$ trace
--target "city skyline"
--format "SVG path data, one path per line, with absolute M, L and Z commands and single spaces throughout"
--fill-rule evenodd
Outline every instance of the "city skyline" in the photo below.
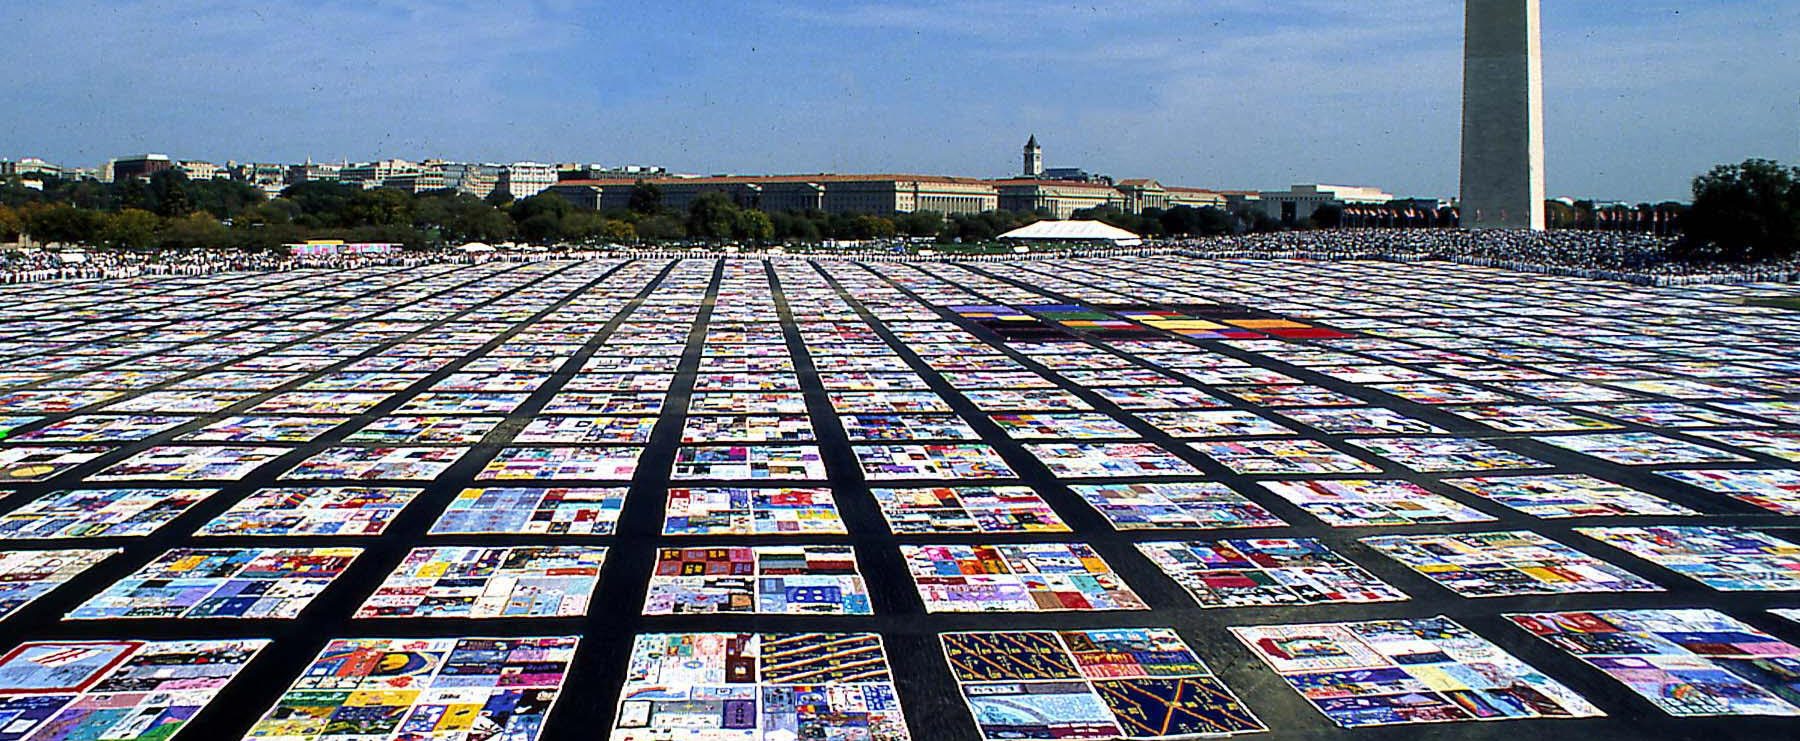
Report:
M 23 6 L 4 13 L 26 39 L 81 33 L 89 44 L 12 46 L 0 54 L 19 74 L 0 84 L 15 105 L 0 113 L 8 156 L 37 156 L 66 165 L 91 166 L 127 153 L 154 151 L 185 159 L 295 162 L 440 157 L 462 161 L 641 162 L 697 173 L 909 172 L 998 178 L 1016 170 L 1018 140 L 1034 131 L 1046 145 L 1048 165 L 1204 187 L 1262 189 L 1309 182 L 1369 183 L 1399 194 L 1448 195 L 1456 192 L 1461 18 L 1457 4 L 1386 0 L 1356 6 L 1301 1 L 1270 10 L 1241 3 L 1140 3 L 1127 7 L 990 4 L 795 8 L 757 3 L 716 9 L 640 8 L 625 16 L 581 1 L 499 8 L 482 4 L 324 3 L 305 11 L 136 1 Z M 1549 193 L 1635 201 L 1686 199 L 1689 179 L 1714 164 L 1755 156 L 1792 158 L 1799 58 L 1785 51 L 1800 23 L 1800 6 L 1722 1 L 1633 3 L 1629 9 L 1550 2 L 1544 18 Z

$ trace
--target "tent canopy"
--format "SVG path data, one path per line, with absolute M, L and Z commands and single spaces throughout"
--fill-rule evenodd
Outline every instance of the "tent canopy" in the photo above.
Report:
M 458 248 L 460 251 L 472 253 L 477 252 L 494 252 L 495 248 L 487 244 L 479 242 L 471 242 L 462 245 Z
M 999 236 L 1001 240 L 1078 242 L 1108 242 L 1118 245 L 1133 245 L 1141 243 L 1141 237 L 1129 231 L 1097 221 L 1070 220 L 1066 221 L 1054 221 L 1044 220 L 1010 231 Z

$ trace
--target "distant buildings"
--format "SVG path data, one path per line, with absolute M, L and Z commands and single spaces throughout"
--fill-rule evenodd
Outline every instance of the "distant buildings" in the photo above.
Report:
M 1020 178 L 993 182 L 1000 209 L 1013 212 L 1044 211 L 1059 219 L 1067 219 L 1077 210 L 1112 206 L 1124 210 L 1124 196 L 1111 185 L 1097 182 L 1058 181 Z
M 557 165 L 558 181 L 571 180 L 589 180 L 623 178 L 651 178 L 664 177 L 669 174 L 665 168 L 657 166 L 635 165 L 607 166 L 599 164 L 565 163 Z
M 1110 177 L 1092 174 L 1084 169 L 1075 167 L 1061 167 L 1059 168 L 1045 168 L 1037 179 L 1048 180 L 1088 182 L 1110 182 Z
M 1261 209 L 1270 218 L 1289 224 L 1304 223 L 1321 207 L 1331 203 L 1339 206 L 1384 204 L 1394 200 L 1394 196 L 1375 187 L 1315 184 L 1293 185 L 1287 191 L 1263 191 L 1257 196 Z
M 35 181 L 40 182 L 46 179 L 63 177 L 65 173 L 63 168 L 36 157 L 25 157 L 16 161 L 0 160 L 0 178 L 16 177 L 24 181 Z
M 452 162 L 441 160 L 428 160 L 418 163 L 396 158 L 371 162 L 347 164 L 337 169 L 336 178 L 338 182 L 360 186 L 365 189 L 390 188 L 416 193 L 450 190 L 485 198 L 496 190 L 507 193 L 514 200 L 537 194 L 557 182 L 556 166 L 532 162 L 522 162 L 503 165 Z
M 1195 208 L 1225 208 L 1229 205 L 1224 192 L 1200 188 L 1177 186 L 1166 186 L 1165 190 L 1168 200 L 1168 209 L 1183 206 Z
M 997 195 L 989 181 L 945 176 L 816 174 L 768 176 L 723 176 L 692 178 L 620 178 L 561 181 L 548 190 L 583 208 L 605 210 L 628 208 L 632 188 L 640 181 L 652 183 L 661 191 L 663 206 L 681 210 L 707 192 L 720 192 L 741 206 L 771 211 L 810 211 L 883 215 L 929 211 L 951 214 L 971 214 L 998 209 Z
M 379 161 L 348 164 L 341 168 L 339 175 L 339 182 L 358 186 L 369 189 L 383 186 L 389 180 L 418 174 L 422 168 L 419 164 L 399 159 L 388 159 Z
M 178 162 L 175 168 L 185 174 L 189 180 L 211 180 L 229 176 L 224 169 L 213 163 L 194 160 L 184 160 Z
M 834 174 L 678 176 L 659 166 L 532 162 L 476 163 L 431 159 L 420 162 L 394 158 L 368 162 L 282 164 L 229 162 L 223 166 L 200 160 L 173 160 L 166 155 L 150 154 L 114 159 L 98 172 L 66 169 L 36 158 L 0 162 L 0 177 L 16 177 L 29 184 L 56 177 L 95 177 L 110 182 L 176 169 L 194 181 L 227 178 L 253 185 L 273 198 L 289 187 L 303 183 L 336 182 L 367 189 L 388 188 L 415 193 L 450 191 L 487 199 L 497 193 L 513 201 L 549 192 L 589 210 L 626 210 L 637 182 L 656 184 L 664 207 L 680 211 L 706 193 L 718 192 L 740 206 L 772 212 L 797 211 L 888 216 L 927 211 L 955 216 L 993 211 L 1039 212 L 1067 220 L 1078 211 L 1109 208 L 1133 214 L 1183 207 L 1216 207 L 1238 214 L 1261 214 L 1281 223 L 1301 224 L 1327 203 L 1347 207 L 1389 203 L 1394 196 L 1372 187 L 1315 184 L 1294 186 L 1284 191 L 1228 191 L 1168 185 L 1151 178 L 1115 179 L 1075 167 L 1048 168 L 1045 151 L 1033 134 L 1022 147 L 1019 176 L 997 179 L 911 174 Z
M 314 163 L 309 159 L 305 164 L 289 165 L 286 180 L 289 185 L 311 182 L 339 182 L 341 175 L 342 165 L 327 163 Z
M 484 199 L 490 195 L 495 188 L 499 168 L 491 165 L 437 161 L 428 161 L 425 166 L 437 174 L 438 187 Z
M 1114 188 L 1123 196 L 1123 202 L 1120 206 L 1122 210 L 1134 213 L 1140 213 L 1149 208 L 1166 209 L 1170 207 L 1170 193 L 1160 183 L 1151 179 L 1126 179 L 1119 182 Z
M 115 182 L 134 178 L 148 178 L 156 173 L 173 169 L 175 165 L 169 156 L 161 154 L 147 154 L 116 159 L 110 162 L 111 180 Z
M 516 162 L 501 168 L 494 188 L 507 193 L 514 199 L 523 199 L 537 194 L 558 183 L 557 169 L 554 165 L 532 162 Z
M 276 163 L 246 163 L 228 162 L 226 168 L 232 179 L 252 185 L 271 198 L 278 196 L 287 185 L 287 165 Z
M 814 211 L 832 214 L 891 215 L 929 211 L 950 215 L 982 213 L 988 211 L 1042 211 L 1064 220 L 1079 210 L 1109 207 L 1132 213 L 1183 206 L 1224 206 L 1227 200 L 1218 192 L 1197 188 L 1167 187 L 1151 179 L 1133 179 L 1114 184 L 1109 177 L 1093 176 L 1078 168 L 1046 169 L 1043 149 L 1032 135 L 1022 149 L 1021 176 L 1000 180 L 913 174 L 821 174 L 753 176 L 669 177 L 656 174 L 603 172 L 579 166 L 562 166 L 562 179 L 547 190 L 582 208 L 593 210 L 627 209 L 632 191 L 639 181 L 657 186 L 664 207 L 680 210 L 707 192 L 720 192 L 738 205 L 768 211 Z M 581 174 L 604 174 L 599 177 L 576 177 Z
M 1082 168 L 1046 168 L 1043 149 L 1032 134 L 1023 148 L 1024 164 L 1021 177 L 992 181 L 1000 209 L 1008 211 L 1039 211 L 1048 213 L 1059 219 L 1066 219 L 1079 210 L 1109 207 L 1128 213 L 1138 214 L 1150 209 L 1167 209 L 1177 206 L 1220 207 L 1226 204 L 1220 193 L 1199 188 L 1167 187 L 1152 179 L 1126 179 L 1115 184 L 1109 176 L 1091 174 Z
M 994 210 L 1047 212 L 1060 219 L 1069 218 L 1075 211 L 1109 206 L 1136 214 L 1150 208 L 1224 206 L 1224 198 L 1216 192 L 1193 188 L 1166 188 L 1149 179 L 1116 186 L 1101 182 L 1055 181 L 1020 178 L 1000 180 L 924 175 L 868 174 L 812 174 L 804 175 L 625 178 L 563 180 L 547 190 L 582 208 L 594 210 L 624 209 L 629 206 L 631 192 L 639 181 L 653 185 L 662 193 L 662 205 L 679 211 L 706 192 L 722 193 L 738 205 L 768 211 L 815 211 L 834 214 L 892 215 L 925 211 L 947 214 L 975 214 Z
M 421 168 L 383 179 L 376 187 L 399 190 L 414 194 L 443 190 L 447 187 L 444 170 L 437 168 L 421 167 Z

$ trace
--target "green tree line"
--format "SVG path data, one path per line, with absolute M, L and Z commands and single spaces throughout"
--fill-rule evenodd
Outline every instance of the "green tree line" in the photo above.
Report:
M 681 239 L 810 242 L 827 239 L 926 238 L 946 242 L 981 242 L 1049 215 L 1002 212 L 948 215 L 926 212 L 887 216 L 763 211 L 738 205 L 721 193 L 707 193 L 682 210 L 667 208 L 655 184 L 638 183 L 626 209 L 598 213 L 575 208 L 559 196 L 541 194 L 514 202 L 500 196 L 485 199 L 450 191 L 415 193 L 324 182 L 296 184 L 272 199 L 245 183 L 228 180 L 191 181 L 177 171 L 166 171 L 144 180 L 104 183 L 88 180 L 45 180 L 39 189 L 13 179 L 0 183 L 0 241 L 11 241 L 26 233 L 38 240 L 128 248 L 185 247 L 272 247 L 308 239 L 399 242 L 414 247 L 459 244 L 466 241 L 597 242 L 656 241 Z M 1664 203 L 1650 209 L 1680 215 L 1683 254 L 1705 259 L 1744 260 L 1791 257 L 1800 251 L 1800 169 L 1754 158 L 1736 165 L 1721 165 L 1693 180 L 1693 204 L 1683 211 Z M 1076 212 L 1075 217 L 1097 219 L 1146 236 L 1211 235 L 1272 228 L 1213 208 L 1174 207 L 1131 214 L 1110 206 Z M 1583 202 L 1551 209 L 1556 226 L 1578 228 L 1596 212 Z
M 17 179 L 0 184 L 0 241 L 13 241 L 23 232 L 42 242 L 77 243 L 119 248 L 218 247 L 271 248 L 308 239 L 390 242 L 422 247 L 481 242 L 587 243 L 680 240 L 734 240 L 760 242 L 807 242 L 905 237 L 978 243 L 1048 216 L 1044 213 L 998 211 L 951 215 L 929 212 L 890 215 L 830 214 L 814 211 L 767 212 L 738 205 L 723 193 L 706 193 L 681 210 L 666 207 L 656 184 L 642 182 L 633 188 L 627 209 L 604 212 L 580 210 L 561 197 L 544 193 L 513 202 L 500 193 L 485 200 L 451 190 L 419 193 L 327 182 L 297 183 L 271 199 L 249 184 L 228 180 L 191 181 L 178 171 L 165 171 L 148 178 L 116 182 L 45 180 L 42 189 L 27 187 Z M 1220 210 L 1180 207 L 1130 215 L 1109 207 L 1085 214 L 1146 235 L 1226 233 L 1234 228 L 1232 219 Z
M 1077 210 L 1072 215 L 1073 219 L 1096 220 L 1148 237 L 1199 236 L 1213 236 L 1235 233 L 1262 224 L 1266 219 L 1248 224 L 1219 208 L 1181 205 L 1166 209 L 1150 207 L 1137 214 L 1128 213 L 1115 206 L 1109 205 L 1097 208 Z
M 1690 257 L 1737 261 L 1788 258 L 1800 253 L 1800 167 L 1788 167 L 1771 160 L 1751 159 L 1737 165 L 1720 165 L 1693 181 L 1693 203 L 1683 218 L 1683 252 Z

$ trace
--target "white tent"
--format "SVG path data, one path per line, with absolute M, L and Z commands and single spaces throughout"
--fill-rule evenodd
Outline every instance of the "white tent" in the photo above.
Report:
M 1142 243 L 1141 237 L 1131 232 L 1097 221 L 1070 220 L 1066 221 L 1054 221 L 1044 220 L 1013 230 L 999 236 L 1001 240 L 1037 241 L 1046 242 L 1109 242 L 1117 246 L 1134 246 Z
M 468 253 L 485 253 L 495 251 L 495 248 L 487 244 L 479 242 L 471 242 L 461 245 L 458 249 L 463 252 Z

